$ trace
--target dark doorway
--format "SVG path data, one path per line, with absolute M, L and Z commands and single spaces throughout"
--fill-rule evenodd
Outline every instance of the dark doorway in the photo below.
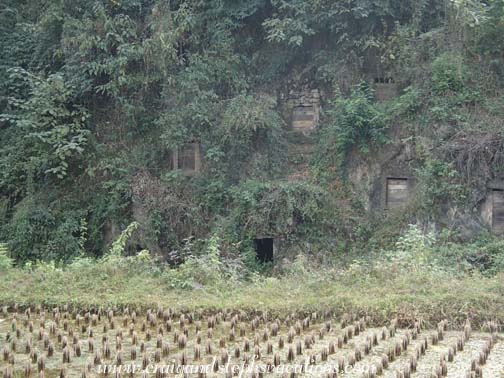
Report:
M 273 262 L 273 238 L 261 238 L 259 239 L 255 239 L 256 258 L 258 262 L 264 263 Z

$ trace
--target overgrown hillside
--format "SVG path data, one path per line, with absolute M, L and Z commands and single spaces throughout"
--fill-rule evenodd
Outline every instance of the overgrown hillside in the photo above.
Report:
M 436 257 L 448 264 L 495 273 L 503 265 L 499 200 L 503 187 L 504 45 L 504 3 L 499 0 L 347 0 L 343 1 L 281 0 L 102 0 L 25 1 L 2 0 L 0 16 L 0 241 L 7 243 L 10 256 L 21 264 L 36 260 L 69 262 L 80 256 L 100 257 L 129 224 L 139 223 L 125 250 L 130 254 L 145 250 L 174 265 L 216 250 L 229 266 L 257 269 L 257 244 L 274 238 L 275 263 L 287 264 L 301 251 L 320 264 L 346 261 L 391 247 L 412 222 L 436 237 Z M 298 125 L 313 117 L 315 128 L 308 133 L 296 131 L 293 104 L 307 102 L 310 114 L 300 113 Z M 397 193 L 397 209 L 390 193 Z

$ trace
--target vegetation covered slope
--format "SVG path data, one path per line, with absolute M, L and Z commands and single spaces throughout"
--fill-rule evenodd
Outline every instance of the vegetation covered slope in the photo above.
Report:
M 141 226 L 130 246 L 133 251 L 147 249 L 177 263 L 208 249 L 210 241 L 220 238 L 219 253 L 231 263 L 254 265 L 251 239 L 259 233 L 277 235 L 309 248 L 323 262 L 348 253 L 384 248 L 413 220 L 426 226 L 441 219 L 445 202 L 469 212 L 483 199 L 478 189 L 502 170 L 502 101 L 504 6 L 501 1 L 395 0 L 340 1 L 276 0 L 188 0 L 26 1 L 3 0 L 0 10 L 0 136 L 0 240 L 8 244 L 10 256 L 20 263 L 38 260 L 70 261 L 79 256 L 101 256 L 121 230 L 136 219 Z M 409 141 L 417 153 L 411 163 L 420 183 L 416 202 L 409 211 L 376 220 L 366 212 L 347 177 L 351 155 L 376 156 L 399 139 Z M 280 105 L 286 93 L 305 84 L 324 91 L 323 113 L 308 179 L 287 181 L 289 131 Z M 193 139 L 201 142 L 205 166 L 200 174 L 188 177 L 172 167 L 171 152 Z M 385 103 L 376 103 L 369 81 L 370 55 L 402 88 L 401 96 Z M 480 260 L 481 240 L 467 258 L 478 267 L 496 259 L 490 251 Z M 456 228 L 448 227 L 449 233 L 440 235 L 449 243 L 457 240 Z

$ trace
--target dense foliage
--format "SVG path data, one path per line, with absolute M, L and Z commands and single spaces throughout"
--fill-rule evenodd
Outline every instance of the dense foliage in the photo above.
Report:
M 501 1 L 415 0 L 316 1 L 308 0 L 52 0 L 30 1 L 4 0 L 0 6 L 0 176 L 0 241 L 7 243 L 10 256 L 20 263 L 36 260 L 69 261 L 78 256 L 102 256 L 122 230 L 133 221 L 139 222 L 138 229 L 126 247 L 126 253 L 148 249 L 179 263 L 191 257 L 184 252 L 193 239 L 203 252 L 209 240 L 217 241 L 222 255 L 247 254 L 245 246 L 258 234 L 275 234 L 296 242 L 331 243 L 335 249 L 348 242 L 358 242 L 358 248 L 390 245 L 409 223 L 439 221 L 443 227 L 451 223 L 436 211 L 445 202 L 471 210 L 481 202 L 483 196 L 475 188 L 498 175 L 504 153 L 502 134 L 504 59 L 502 42 L 504 6 Z M 345 173 L 354 153 L 371 156 L 406 140 L 418 154 L 410 163 L 420 182 L 417 206 L 399 220 L 392 215 L 379 224 L 368 218 Z M 289 153 L 289 119 L 282 102 L 292 89 L 308 85 L 324 92 L 319 132 L 313 136 L 317 141 L 308 177 L 294 179 Z M 204 166 L 199 174 L 189 176 L 173 168 L 172 152 L 195 140 L 200 143 Z M 371 85 L 377 66 L 382 76 L 393 77 L 401 89 L 400 97 L 384 103 L 376 102 Z

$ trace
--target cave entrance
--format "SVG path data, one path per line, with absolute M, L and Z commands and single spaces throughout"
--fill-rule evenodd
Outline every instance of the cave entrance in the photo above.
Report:
M 264 238 L 256 238 L 255 241 L 256 260 L 261 263 L 266 263 L 273 262 L 274 240 L 273 238 L 266 237 Z

